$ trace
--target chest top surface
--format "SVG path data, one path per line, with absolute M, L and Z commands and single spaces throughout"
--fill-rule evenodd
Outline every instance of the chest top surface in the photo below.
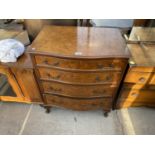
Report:
M 130 51 L 131 55 L 131 62 L 135 63 L 134 64 L 134 66 L 138 66 L 155 67 L 155 45 L 148 45 L 144 44 L 146 45 L 134 44 L 129 44 L 127 45 Z
M 129 56 L 128 49 L 126 48 L 126 44 L 119 30 L 117 29 L 109 28 L 105 28 L 83 27 L 61 26 L 45 26 L 33 42 L 30 48 L 30 52 L 35 53 L 39 53 L 43 54 L 60 56 L 73 57 L 123 57 L 128 58 Z

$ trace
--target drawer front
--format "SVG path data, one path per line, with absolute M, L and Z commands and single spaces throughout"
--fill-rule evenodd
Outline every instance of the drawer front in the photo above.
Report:
M 135 107 L 146 106 L 151 107 L 155 107 L 155 102 L 134 102 L 123 100 L 119 101 L 118 100 L 116 107 L 118 109 L 122 108 Z
M 140 84 L 144 86 L 145 85 L 155 85 L 155 73 L 151 72 L 153 73 L 136 72 L 128 72 L 125 78 L 125 81 L 123 82 L 129 83 L 133 83 Z
M 127 61 L 126 59 L 97 59 L 99 60 L 93 59 L 94 60 L 87 59 L 81 60 L 83 59 L 65 59 L 53 57 L 45 56 L 35 56 L 35 60 L 38 65 L 45 65 L 57 67 L 68 69 L 78 69 L 87 70 L 92 69 L 102 69 L 106 68 L 111 69 L 117 69 L 122 70 L 122 68 L 126 67 Z
M 54 80 L 64 82 L 75 83 L 79 84 L 94 83 L 100 83 L 115 84 L 119 82 L 121 77 L 121 73 L 119 72 L 110 71 L 102 72 L 68 72 L 60 70 L 45 68 L 38 68 L 40 76 L 41 79 L 50 80 Z
M 146 85 L 131 83 L 124 83 L 123 86 L 124 89 L 139 89 L 137 90 L 141 89 L 154 90 L 155 92 L 155 85 Z
M 46 95 L 48 94 L 44 95 L 44 99 L 46 100 L 46 105 L 51 106 L 55 106 L 67 108 L 77 110 L 88 110 L 101 108 L 105 110 L 110 111 L 112 106 L 111 98 L 107 98 L 93 99 L 80 99 L 74 98 L 62 97 L 55 95 Z
M 84 97 L 112 97 L 116 89 L 116 86 L 110 85 L 92 85 L 88 86 L 82 85 L 84 86 L 76 85 L 64 84 L 57 82 L 42 82 L 43 88 L 44 89 L 44 93 L 60 94 L 66 96 Z
M 119 98 L 119 100 L 123 100 L 133 102 L 155 102 L 155 91 L 145 90 L 130 90 L 122 89 L 121 94 Z
M 130 71 L 141 72 L 155 72 L 155 67 L 138 67 L 136 66 L 134 67 L 135 66 L 129 68 Z

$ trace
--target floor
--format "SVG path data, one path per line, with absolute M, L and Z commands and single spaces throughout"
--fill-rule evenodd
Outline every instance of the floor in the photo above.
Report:
M 138 134 L 144 134 L 142 135 L 148 134 L 150 135 L 155 134 L 155 109 L 147 108 L 132 108 L 112 111 L 106 119 L 103 115 L 103 113 L 101 110 L 89 111 L 82 112 L 63 109 L 53 108 L 50 114 L 44 113 L 44 109 L 37 105 L 33 105 L 14 103 L 6 103 L 0 102 L 0 134 L 3 135 L 49 135 L 47 134 L 54 135 L 66 135 L 70 134 L 79 135 L 118 135 L 127 134 L 131 135 Z

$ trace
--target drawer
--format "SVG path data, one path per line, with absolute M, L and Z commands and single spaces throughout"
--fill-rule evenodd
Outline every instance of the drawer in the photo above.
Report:
M 43 80 L 42 84 L 44 92 L 45 93 L 60 94 L 66 96 L 83 97 L 112 97 L 117 87 L 114 85 L 87 85 L 89 86 L 81 85 L 75 85 L 65 84 L 58 82 L 44 82 Z
M 143 89 L 154 90 L 155 92 L 155 85 L 146 85 L 131 83 L 124 83 L 123 86 L 124 89 Z
M 121 78 L 121 72 L 108 71 L 104 72 L 71 72 L 54 69 L 44 68 L 40 68 L 38 69 L 40 76 L 40 78 L 46 80 L 54 80 L 62 82 L 71 83 L 82 84 L 99 83 L 115 84 L 119 82 Z
M 135 66 L 134 68 L 134 66 L 129 68 L 130 71 L 141 72 L 155 72 L 155 67 L 144 67 L 140 66 L 140 67 Z
M 37 55 L 39 56 L 35 56 L 35 60 L 37 65 L 44 66 L 51 66 L 68 69 L 72 69 L 89 70 L 106 69 L 113 69 L 122 70 L 122 68 L 126 67 L 127 61 L 126 59 L 114 59 L 110 58 L 100 59 L 71 59 L 59 58 L 47 56 L 41 56 Z
M 75 110 L 88 110 L 102 108 L 104 110 L 110 111 L 111 110 L 112 104 L 111 98 L 102 98 L 86 99 L 81 99 L 65 97 L 54 95 L 50 95 L 44 94 L 44 98 L 46 102 L 46 105 L 51 106 L 55 106 L 67 108 Z
M 119 98 L 119 100 L 122 100 L 132 102 L 149 102 L 147 103 L 151 102 L 155 102 L 155 91 L 147 90 L 134 90 L 126 89 L 122 89 L 121 94 Z
M 141 84 L 142 86 L 147 85 L 155 85 L 155 73 L 151 72 L 153 73 L 149 72 L 151 73 L 139 72 L 128 72 L 125 78 L 124 82 L 128 83 L 132 83 Z

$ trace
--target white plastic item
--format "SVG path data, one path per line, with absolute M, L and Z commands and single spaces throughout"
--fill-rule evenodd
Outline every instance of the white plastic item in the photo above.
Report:
M 25 49 L 24 45 L 20 42 L 14 39 L 3 39 L 5 40 L 1 40 L 0 43 L 0 61 L 3 62 L 7 63 L 8 62 L 16 62 L 18 57 L 22 55 L 24 53 Z

